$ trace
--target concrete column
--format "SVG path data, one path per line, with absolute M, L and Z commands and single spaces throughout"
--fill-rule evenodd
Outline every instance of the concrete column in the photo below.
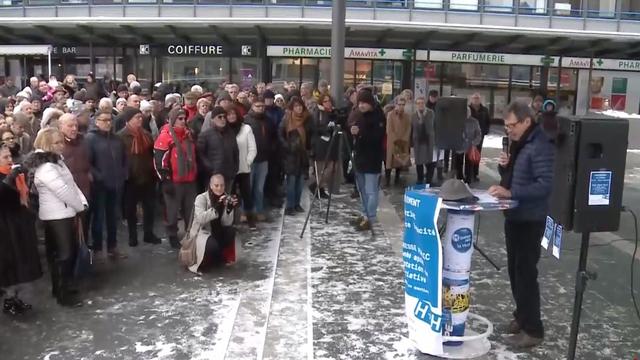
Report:
M 332 5 L 332 13 L 331 54 L 331 94 L 338 108 L 343 107 L 344 83 L 344 63 L 345 41 L 346 25 L 345 27 L 346 9 L 346 0 L 333 0 Z

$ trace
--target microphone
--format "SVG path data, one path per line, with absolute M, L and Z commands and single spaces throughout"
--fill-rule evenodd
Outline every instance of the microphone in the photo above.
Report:
M 508 153 L 509 142 L 509 138 L 506 136 L 504 137 L 502 137 L 502 148 L 503 152 Z

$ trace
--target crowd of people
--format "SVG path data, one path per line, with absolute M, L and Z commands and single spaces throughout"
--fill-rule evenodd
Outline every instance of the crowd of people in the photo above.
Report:
M 284 207 L 287 217 L 303 212 L 302 197 L 306 184 L 319 199 L 338 192 L 343 179 L 355 184 L 352 196 L 361 200 L 361 216 L 351 222 L 359 232 L 369 230 L 376 221 L 381 173 L 389 187 L 393 171 L 398 185 L 401 173 L 415 164 L 418 184 L 434 184 L 443 180 L 450 167 L 457 177 L 471 183 L 478 180 L 478 162 L 469 162 L 467 155 L 472 147 L 481 152 L 483 137 L 488 133 L 491 118 L 478 93 L 471 96 L 464 136 L 464 149 L 452 153 L 436 148 L 435 112 L 439 92 L 432 90 L 427 98 L 415 97 L 406 89 L 389 104 L 381 104 L 374 90 L 364 84 L 345 90 L 344 99 L 332 99 L 327 81 L 320 81 L 316 89 L 310 84 L 287 83 L 284 92 L 275 91 L 273 84 L 260 83 L 246 90 L 233 83 L 222 83 L 218 89 L 204 89 L 196 84 L 182 94 L 170 85 L 160 83 L 145 90 L 131 73 L 123 84 L 89 75 L 82 87 L 71 74 L 63 80 L 30 78 L 30 85 L 21 90 L 8 79 L 0 89 L 0 232 L 7 235 L 0 240 L 0 288 L 4 294 L 4 312 L 21 313 L 31 308 L 18 297 L 20 286 L 43 275 L 38 256 L 36 227 L 43 230 L 53 295 L 62 306 L 81 305 L 74 281 L 79 249 L 84 242 L 92 249 L 95 259 L 123 260 L 127 255 L 118 249 L 117 229 L 120 218 L 126 221 L 129 247 L 139 246 L 138 219 L 142 216 L 142 242 L 160 245 L 161 239 L 155 234 L 156 206 L 161 203 L 169 246 L 193 253 L 187 267 L 196 273 L 215 265 L 235 262 L 235 224 L 245 223 L 249 229 L 257 229 L 260 222 L 270 221 L 268 207 Z M 349 145 L 339 148 L 336 129 L 343 129 Z M 184 239 L 180 238 L 180 220 L 184 221 Z

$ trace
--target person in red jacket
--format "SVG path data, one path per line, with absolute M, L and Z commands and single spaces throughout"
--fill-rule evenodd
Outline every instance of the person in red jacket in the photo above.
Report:
M 159 135 L 154 144 L 154 153 L 156 170 L 162 182 L 162 192 L 165 200 L 167 223 L 167 232 L 169 236 L 170 244 L 173 248 L 180 248 L 178 237 L 178 211 L 180 211 L 185 224 L 185 230 L 188 226 L 191 218 L 192 208 L 197 192 L 197 170 L 195 145 L 192 139 L 187 123 L 187 115 L 184 109 L 176 108 L 169 113 L 169 123 L 162 128 Z
M 192 118 L 198 114 L 197 101 L 200 93 L 189 91 L 184 96 L 184 105 L 183 109 L 185 109 L 187 122 L 190 122 Z

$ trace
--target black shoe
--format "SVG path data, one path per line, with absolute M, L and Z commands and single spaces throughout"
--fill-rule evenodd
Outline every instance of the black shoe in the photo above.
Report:
M 138 246 L 138 238 L 136 233 L 133 233 L 129 235 L 129 242 L 128 242 L 130 247 L 134 247 Z
M 175 249 L 179 249 L 181 248 L 180 241 L 179 241 L 177 236 L 170 236 L 169 239 L 170 244 L 171 248 Z
M 66 293 L 59 297 L 58 297 L 57 301 L 60 306 L 68 307 L 72 308 L 81 307 L 83 306 L 83 302 L 80 300 L 74 295 L 69 292 L 66 292 Z
M 9 298 L 4 300 L 3 308 L 3 312 L 6 314 L 12 315 L 13 316 L 22 314 L 23 312 L 19 310 L 19 308 L 15 302 L 15 298 Z
M 159 238 L 153 234 L 145 236 L 144 241 L 146 243 L 155 244 L 159 244 L 162 242 L 160 238 Z
M 303 213 L 306 211 L 299 205 L 298 205 L 293 209 L 298 213 Z
M 285 215 L 289 216 L 293 216 L 296 215 L 295 209 L 293 208 L 287 208 L 285 211 Z
M 249 229 L 254 230 L 258 229 L 257 228 L 255 215 L 251 213 L 248 213 L 247 216 L 247 222 Z
M 320 188 L 319 193 L 320 198 L 323 199 L 328 199 L 329 197 L 329 195 L 324 188 Z
M 14 296 L 13 299 L 15 304 L 19 311 L 24 312 L 25 312 L 32 309 L 32 305 L 29 304 L 24 302 L 16 296 Z
M 358 232 L 364 231 L 371 230 L 371 224 L 368 220 L 364 219 L 363 221 L 356 226 L 356 231 L 360 231 Z
M 355 227 L 357 226 L 365 220 L 366 219 L 362 216 L 358 216 L 358 217 L 354 219 L 349 222 L 350 225 Z

